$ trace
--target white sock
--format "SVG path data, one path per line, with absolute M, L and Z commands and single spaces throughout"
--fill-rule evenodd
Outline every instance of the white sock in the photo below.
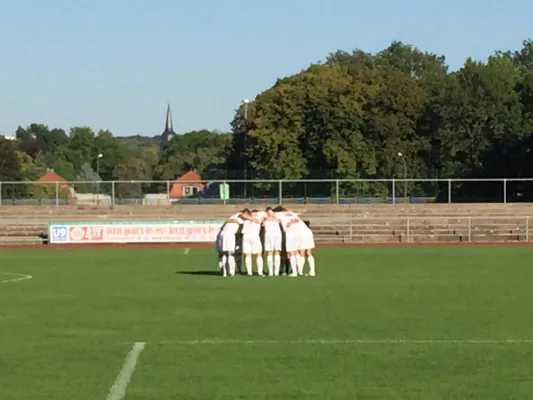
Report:
M 271 277 L 274 273 L 274 256 L 272 255 L 268 255 L 267 258 L 267 265 L 268 273 Z
M 297 269 L 298 271 L 298 266 L 300 263 L 300 261 L 301 257 L 299 253 L 296 253 L 296 263 Z
M 248 256 L 245 256 L 245 264 L 246 270 L 248 275 L 252 275 L 252 259 L 250 255 L 246 255 Z
M 223 257 L 219 257 L 218 260 L 218 266 L 221 271 L 222 271 L 222 270 L 224 266 Z
M 314 256 L 310 255 L 307 259 L 309 265 L 310 271 L 310 275 L 313 276 L 316 274 L 315 267 L 315 261 Z
M 280 271 L 281 262 L 281 258 L 279 254 L 275 254 L 277 255 L 274 255 L 274 275 L 277 276 L 279 275 Z
M 290 263 L 292 271 L 291 275 L 295 276 L 296 275 L 297 275 L 297 261 L 296 255 L 292 255 L 290 258 Z
M 259 255 L 256 259 L 258 273 L 259 275 L 263 275 L 264 274 L 263 267 L 264 261 L 263 263 L 263 258 L 260 256 Z
M 229 272 L 228 269 L 228 257 L 225 255 L 223 255 L 220 262 L 222 265 L 222 270 L 224 275 L 225 275 Z
M 229 274 L 232 276 L 235 275 L 235 269 L 236 265 L 235 258 L 233 254 L 230 254 L 228 257 L 229 270 Z
M 302 256 L 298 254 L 297 259 L 298 274 L 301 275 L 303 275 L 303 272 L 305 264 L 305 257 Z

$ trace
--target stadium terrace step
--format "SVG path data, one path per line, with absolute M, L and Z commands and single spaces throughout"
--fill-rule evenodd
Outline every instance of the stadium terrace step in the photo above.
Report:
M 22 245 L 20 246 L 37 245 L 43 245 L 43 239 L 39 237 L 35 236 L 11 236 L 7 237 L 3 236 L 5 237 L 0 237 L 0 247 L 3 246 Z
M 294 209 L 303 213 L 310 222 L 317 241 L 360 242 L 387 242 L 484 241 L 505 241 L 529 239 L 530 217 L 533 225 L 533 205 L 528 203 L 517 204 L 420 204 L 416 205 L 396 204 L 351 204 L 295 205 Z M 90 220 L 99 221 L 144 220 L 222 220 L 232 213 L 242 208 L 245 205 L 206 205 L 160 206 L 123 205 L 111 207 L 84 207 L 65 205 L 67 206 L 0 206 L 0 237 L 33 237 L 46 232 L 48 222 L 54 220 Z
M 112 208 L 83 208 L 72 206 L 4 206 L 0 207 L 0 217 L 5 218 L 60 219 L 156 219 L 213 219 L 224 218 L 228 215 L 240 209 L 240 207 L 228 206 L 197 205 L 184 207 L 168 206 L 116 206 Z M 388 218 L 392 215 L 396 217 L 415 217 L 436 216 L 461 217 L 487 215 L 497 217 L 526 215 L 533 215 L 533 209 L 532 205 L 501 204 L 486 206 L 475 205 L 439 204 L 423 204 L 406 206 L 402 205 L 365 205 L 332 205 L 328 204 L 317 207 L 295 207 L 295 211 L 300 211 L 310 218 L 342 218 L 347 216 L 361 218 L 371 218 L 375 217 Z
M 27 237 L 38 236 L 42 234 L 46 233 L 46 226 L 44 229 L 37 231 L 34 230 L 30 231 L 18 230 L 14 231 L 10 230 L 6 230 L 0 227 L 0 237 Z

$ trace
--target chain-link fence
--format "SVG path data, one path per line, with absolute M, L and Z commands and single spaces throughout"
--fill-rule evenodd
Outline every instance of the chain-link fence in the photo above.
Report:
M 339 204 L 354 203 L 412 203 L 431 202 L 448 203 L 471 202 L 533 202 L 533 179 L 395 179 L 367 180 L 323 179 L 321 180 L 256 180 L 250 181 L 228 180 L 194 181 L 179 180 L 173 181 L 103 181 L 51 182 L 0 182 L 0 204 L 5 205 L 55 205 L 74 204 L 97 205 L 132 204 L 145 205 L 233 203 L 333 203 Z

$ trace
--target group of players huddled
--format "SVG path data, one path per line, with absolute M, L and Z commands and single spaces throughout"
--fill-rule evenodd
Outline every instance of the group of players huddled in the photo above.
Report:
M 239 213 L 230 216 L 220 229 L 216 239 L 215 250 L 218 254 L 218 265 L 224 277 L 235 275 L 236 269 L 240 270 L 242 253 L 247 275 L 252 276 L 252 258 L 255 257 L 258 276 L 264 276 L 264 256 L 266 256 L 268 276 L 278 276 L 283 273 L 282 266 L 287 275 L 294 277 L 304 275 L 306 260 L 309 268 L 308 276 L 316 276 L 315 261 L 312 251 L 315 247 L 314 236 L 307 223 L 301 219 L 301 214 L 290 211 L 279 206 L 273 209 L 269 206 L 263 211 L 244 209 Z

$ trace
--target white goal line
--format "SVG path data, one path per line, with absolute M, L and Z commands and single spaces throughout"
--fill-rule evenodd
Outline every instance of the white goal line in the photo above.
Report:
M 163 345 L 167 344 L 172 345 L 233 345 L 324 345 L 345 345 L 354 344 L 399 345 L 419 344 L 436 345 L 459 345 L 470 344 L 474 345 L 493 344 L 533 344 L 533 339 L 374 339 L 313 339 L 291 340 L 264 340 L 214 339 L 202 339 L 198 340 L 170 340 L 155 342 L 146 342 L 146 344 Z

